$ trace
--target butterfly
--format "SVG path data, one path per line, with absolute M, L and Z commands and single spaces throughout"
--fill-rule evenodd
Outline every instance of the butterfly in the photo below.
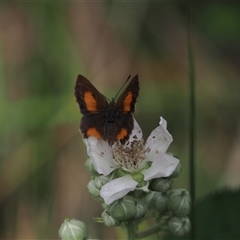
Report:
M 133 114 L 135 110 L 135 106 L 136 102 L 139 92 L 139 84 L 138 75 L 134 76 L 126 88 L 118 98 L 114 98 L 110 101 L 94 87 L 90 81 L 82 75 L 78 75 L 75 86 L 75 96 L 81 112 L 83 116 L 80 123 L 80 130 L 84 138 L 88 138 L 90 136 L 107 141 L 111 145 L 118 140 L 122 143 L 127 141 L 133 129 L 134 125 Z

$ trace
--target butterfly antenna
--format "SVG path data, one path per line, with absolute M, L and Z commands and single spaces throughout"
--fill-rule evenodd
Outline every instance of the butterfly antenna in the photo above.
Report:
M 130 79 L 131 75 L 128 76 L 128 77 L 121 87 L 118 91 L 114 99 L 116 99 L 118 95 L 128 81 Z
M 104 95 L 104 97 L 108 100 L 106 101 L 110 102 L 110 99 Z

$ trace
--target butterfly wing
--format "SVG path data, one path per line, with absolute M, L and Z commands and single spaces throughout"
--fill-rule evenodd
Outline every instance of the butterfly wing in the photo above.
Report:
M 83 76 L 82 75 L 78 75 L 77 80 L 75 86 L 75 93 L 76 101 L 78 102 L 79 106 L 80 109 L 83 114 L 92 113 L 98 113 L 98 112 L 106 109 L 108 105 L 108 103 L 104 95 L 99 92 L 91 83 L 90 81 Z
M 123 92 L 119 97 L 117 101 L 118 110 L 124 113 L 133 113 L 135 110 L 135 106 L 136 102 L 139 92 L 139 84 L 138 75 L 135 75 L 129 84 Z
M 129 84 L 123 92 L 119 97 L 117 101 L 117 107 L 120 114 L 120 117 L 118 118 L 116 126 L 117 126 L 116 131 L 116 140 L 120 140 L 123 144 L 128 138 L 132 131 L 134 126 L 133 121 L 134 123 L 132 114 L 135 110 L 135 106 L 136 102 L 139 92 L 139 84 L 138 75 L 136 75 L 131 81 Z
M 106 115 L 106 110 L 108 106 L 108 103 L 104 95 L 99 92 L 91 83 L 91 82 L 81 75 L 78 76 L 75 86 L 75 96 L 82 114 L 83 114 L 80 125 L 80 129 L 84 137 L 86 138 L 90 136 L 93 136 L 97 138 L 101 138 L 104 134 L 104 130 L 103 126 L 105 125 Z

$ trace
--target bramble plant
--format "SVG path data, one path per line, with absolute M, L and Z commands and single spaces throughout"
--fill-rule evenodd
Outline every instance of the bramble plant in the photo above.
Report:
M 157 233 L 161 231 L 166 231 L 172 234 L 180 237 L 186 235 L 190 230 L 190 221 L 188 217 L 190 210 L 190 195 L 186 189 L 173 189 L 173 179 L 178 177 L 182 169 L 181 163 L 176 157 L 166 152 L 173 139 L 167 128 L 167 123 L 165 119 L 161 117 L 158 127 L 153 130 L 145 143 L 142 137 L 142 130 L 134 118 L 134 128 L 128 140 L 123 144 L 117 141 L 111 146 L 105 141 L 91 136 L 83 140 L 87 148 L 87 153 L 89 157 L 85 164 L 87 169 L 92 175 L 87 187 L 89 192 L 93 198 L 102 204 L 103 210 L 102 215 L 94 220 L 109 227 L 116 226 L 120 226 L 125 230 L 127 235 L 126 239 L 140 239 Z M 59 236 L 63 239 L 91 239 L 85 224 L 80 221 L 72 219 L 66 219 L 59 230 Z M 152 227 L 141 232 L 138 232 L 138 225 L 151 215 L 155 222 Z

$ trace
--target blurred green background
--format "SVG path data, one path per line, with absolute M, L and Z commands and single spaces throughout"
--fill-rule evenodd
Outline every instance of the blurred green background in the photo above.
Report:
M 175 180 L 174 186 L 189 189 L 188 151 L 189 97 L 187 35 L 188 3 L 148 2 L 86 2 L 69 1 L 63 2 L 33 2 L 0 2 L 0 125 L 1 144 L 0 151 L 0 239 L 58 239 L 58 230 L 65 217 L 74 218 L 84 221 L 88 226 L 93 237 L 101 239 L 115 239 L 124 236 L 121 231 L 95 223 L 92 217 L 99 217 L 101 213 L 101 206 L 91 198 L 86 189 L 90 176 L 84 167 L 84 162 L 87 157 L 86 150 L 78 130 L 81 115 L 73 93 L 74 84 L 79 73 L 88 78 L 99 90 L 110 98 L 115 95 L 129 74 L 139 74 L 141 88 L 135 115 L 143 130 L 145 138 L 158 125 L 159 117 L 163 116 L 168 122 L 168 128 L 174 139 L 169 150 L 178 155 L 182 162 L 183 171 L 180 177 Z M 199 199 L 222 188 L 238 188 L 240 181 L 240 67 L 240 3 L 193 3 L 193 25 L 197 112 L 196 173 L 196 197 Z M 239 215 L 240 209 L 234 209 Z

